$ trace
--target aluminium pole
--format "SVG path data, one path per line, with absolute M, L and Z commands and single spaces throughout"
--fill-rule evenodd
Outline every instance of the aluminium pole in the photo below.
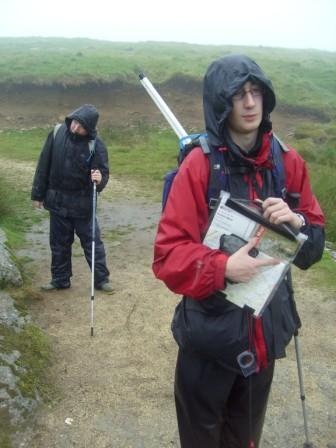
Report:
M 303 379 L 301 359 L 301 353 L 299 339 L 298 331 L 296 331 L 294 335 L 295 348 L 297 365 L 300 391 L 300 395 L 302 406 L 303 417 L 304 423 L 305 438 L 306 440 L 302 448 L 313 448 L 313 444 L 309 441 L 308 424 L 306 408 L 305 403 L 305 394 L 304 390 Z
M 179 139 L 189 136 L 184 129 L 160 95 L 146 76 L 142 73 L 140 73 L 139 76 L 140 81 L 147 92 L 172 128 Z
M 93 184 L 93 188 L 92 211 L 92 242 L 91 265 L 91 336 L 93 336 L 93 332 L 94 308 L 94 285 L 95 257 L 95 238 L 96 208 L 96 202 L 97 198 L 96 187 L 96 183 L 94 180 Z

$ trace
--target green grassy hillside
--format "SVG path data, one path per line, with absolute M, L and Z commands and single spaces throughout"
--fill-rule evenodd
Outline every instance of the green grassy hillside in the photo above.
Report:
M 148 42 L 144 43 L 117 43 L 87 39 L 41 38 L 0 38 L 0 89 L 11 85 L 26 84 L 50 85 L 58 82 L 69 87 L 89 82 L 106 83 L 120 80 L 134 84 L 138 83 L 138 72 L 145 71 L 156 85 L 170 79 L 175 75 L 201 80 L 208 64 L 214 59 L 231 52 L 248 54 L 263 67 L 272 80 L 277 93 L 278 109 L 284 108 L 299 112 L 301 120 L 286 141 L 299 149 L 309 166 L 313 187 L 327 217 L 327 232 L 329 240 L 336 241 L 336 213 L 334 205 L 336 154 L 336 53 L 311 50 L 294 50 L 260 47 L 207 46 L 173 43 Z M 113 174 L 132 176 L 143 179 L 143 184 L 156 191 L 160 190 L 162 176 L 166 169 L 175 165 L 176 138 L 157 130 L 139 128 L 131 131 L 127 129 L 100 129 L 109 148 Z M 36 160 L 46 131 L 20 132 L 13 130 L 0 134 L 0 155 L 28 161 Z M 0 203 L 0 210 L 9 206 L 4 196 Z
M 142 43 L 118 43 L 85 39 L 45 38 L 0 38 L 0 83 L 30 83 L 44 85 L 56 83 L 64 85 L 76 85 L 94 81 L 98 83 L 119 80 L 137 84 L 139 71 L 144 71 L 150 74 L 151 79 L 157 83 L 163 82 L 178 74 L 198 79 L 202 78 L 207 67 L 212 60 L 229 53 L 244 53 L 255 59 L 265 70 L 272 80 L 277 92 L 278 101 L 281 106 L 288 106 L 294 109 L 298 107 L 317 111 L 327 120 L 335 117 L 336 113 L 336 53 L 313 50 L 295 50 L 261 47 L 219 46 L 207 46 L 190 44 L 150 42 Z

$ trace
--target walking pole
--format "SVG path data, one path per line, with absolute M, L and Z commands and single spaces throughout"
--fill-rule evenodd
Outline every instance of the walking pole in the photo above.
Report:
M 296 354 L 297 365 L 300 390 L 300 395 L 302 406 L 303 416 L 304 422 L 305 438 L 306 440 L 303 446 L 303 448 L 313 448 L 313 445 L 309 440 L 308 426 L 306 409 L 305 402 L 305 394 L 304 390 L 302 370 L 301 359 L 301 355 L 299 339 L 298 331 L 296 331 L 294 335 L 295 348 Z
M 93 327 L 94 305 L 94 282 L 95 260 L 95 232 L 96 210 L 96 183 L 94 180 L 93 185 L 93 189 L 92 212 L 92 243 L 91 266 L 91 336 L 93 336 Z

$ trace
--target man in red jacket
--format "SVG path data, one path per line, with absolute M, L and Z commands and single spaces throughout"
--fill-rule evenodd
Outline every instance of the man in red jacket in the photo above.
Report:
M 195 148 L 183 162 L 175 179 L 159 224 L 155 245 L 153 271 L 174 293 L 183 294 L 183 299 L 177 307 L 172 324 L 172 329 L 179 346 L 175 380 L 175 400 L 181 444 L 181 448 L 251 448 L 259 445 L 269 392 L 273 376 L 274 360 L 285 356 L 285 348 L 300 325 L 291 288 L 290 273 L 286 276 L 260 318 L 254 318 L 245 310 L 229 302 L 217 291 L 224 290 L 227 282 L 247 282 L 255 276 L 261 266 L 274 263 L 250 256 L 250 251 L 256 244 L 255 238 L 233 254 L 211 249 L 201 243 L 209 220 L 208 191 L 210 169 L 208 159 L 201 148 Z M 227 181 L 225 188 L 234 199 L 261 199 L 264 217 L 274 224 L 286 223 L 306 234 L 308 238 L 293 261 L 300 269 L 306 269 L 321 258 L 324 246 L 324 216 L 312 192 L 305 162 L 292 147 L 282 154 L 285 174 L 285 185 L 288 196 L 296 192 L 300 202 L 294 206 L 276 194 L 272 172 L 273 164 L 271 146 L 273 137 L 270 116 L 276 102 L 272 84 L 257 64 L 245 55 L 230 55 L 215 61 L 210 65 L 204 78 L 203 93 L 204 116 L 209 145 L 212 151 L 219 151 L 223 157 Z M 246 378 L 236 358 L 248 348 L 255 358 L 255 372 Z

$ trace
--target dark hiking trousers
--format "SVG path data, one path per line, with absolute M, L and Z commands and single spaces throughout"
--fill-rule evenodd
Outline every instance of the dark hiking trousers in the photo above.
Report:
M 66 218 L 50 212 L 50 245 L 52 257 L 51 264 L 52 283 L 59 288 L 70 286 L 70 278 L 72 275 L 72 263 L 71 261 L 72 247 L 75 232 L 78 237 L 84 251 L 85 257 L 91 269 L 92 237 L 92 224 L 91 219 L 73 218 Z M 108 281 L 109 272 L 106 266 L 106 259 L 104 246 L 101 240 L 99 226 L 96 219 L 95 229 L 96 233 L 95 238 L 95 265 L 94 274 L 96 287 Z
M 214 361 L 202 358 L 198 354 L 179 350 L 175 375 L 175 400 L 178 424 L 181 444 L 181 448 L 249 448 L 249 440 L 253 440 L 256 448 L 257 448 L 260 440 L 274 368 L 274 362 L 266 369 L 247 378 L 230 371 L 224 368 Z M 249 382 L 251 386 L 251 402 L 249 395 Z

